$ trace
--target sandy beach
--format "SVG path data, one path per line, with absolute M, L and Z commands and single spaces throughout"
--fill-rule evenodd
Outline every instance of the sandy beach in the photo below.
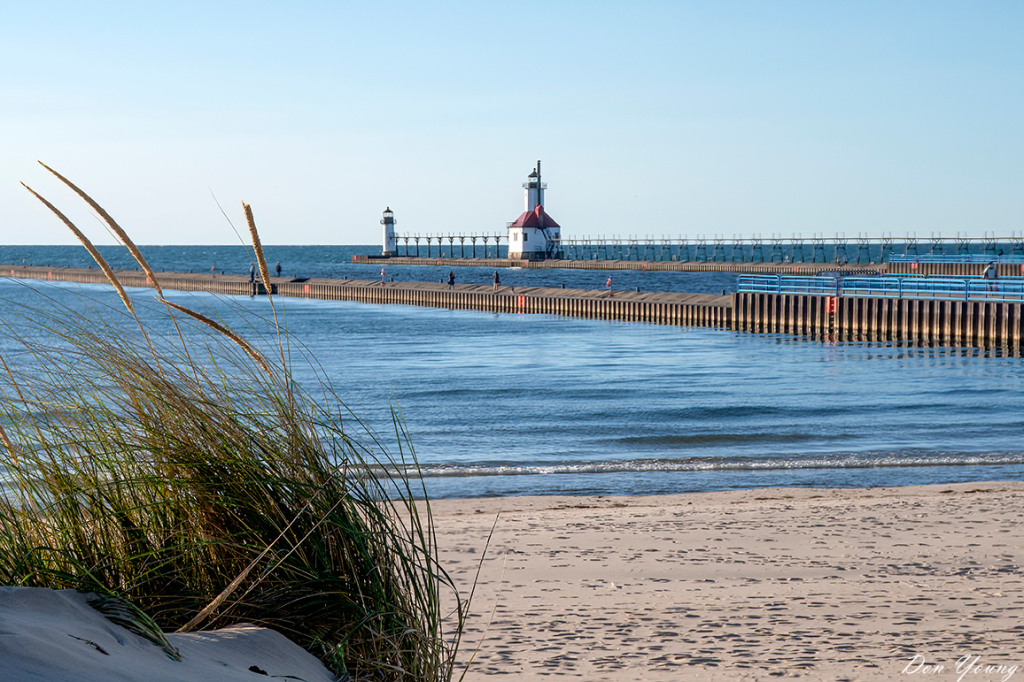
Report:
M 649 497 L 527 497 L 443 500 L 433 503 L 443 564 L 468 592 L 480 565 L 480 576 L 460 660 L 475 656 L 466 681 L 500 678 L 531 681 L 565 678 L 589 680 L 870 680 L 919 679 L 983 682 L 1024 678 L 1024 582 L 1024 482 L 990 482 L 939 486 L 859 489 L 772 489 Z M 243 626 L 215 632 L 168 636 L 183 661 L 171 661 L 159 648 L 118 627 L 87 605 L 87 596 L 73 592 L 0 587 L 0 680 L 102 681 L 112 679 L 160 681 L 257 679 L 264 676 L 308 681 L 332 679 L 318 661 L 275 632 Z M 493 535 L 481 565 L 481 555 L 493 526 Z
M 772 489 L 649 497 L 525 497 L 436 501 L 434 507 L 444 564 L 468 590 L 492 525 L 498 520 L 481 571 L 462 659 L 479 647 L 467 678 L 470 682 L 496 677 L 528 681 L 565 677 L 589 680 L 754 680 L 786 678 L 821 680 L 991 680 L 1024 679 L 1024 568 L 1024 482 L 989 482 L 938 486 L 859 489 Z

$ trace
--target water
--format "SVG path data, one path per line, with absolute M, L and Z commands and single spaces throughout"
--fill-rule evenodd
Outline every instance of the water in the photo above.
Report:
M 876 343 L 826 344 L 783 335 L 759 335 L 707 329 L 353 303 L 282 299 L 290 333 L 313 352 L 346 405 L 385 435 L 390 431 L 390 401 L 400 406 L 434 497 L 534 494 L 648 494 L 780 486 L 876 486 L 1023 478 L 1024 360 L 992 357 L 971 349 L 905 348 Z M 107 287 L 0 280 L 0 315 L 18 301 L 43 305 L 31 292 L 39 290 L 66 302 L 78 291 L 115 306 L 116 297 Z M 167 292 L 174 300 L 235 320 L 238 313 L 267 315 L 270 311 L 266 297 L 225 299 L 209 295 Z M 296 376 L 303 385 L 313 385 L 313 373 L 297 363 Z M 151 301 L 151 291 L 137 290 L 132 295 Z

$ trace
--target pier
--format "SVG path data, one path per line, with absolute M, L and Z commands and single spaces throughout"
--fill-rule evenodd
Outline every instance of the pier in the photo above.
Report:
M 720 262 L 686 261 L 588 260 L 541 260 L 497 259 L 388 257 L 353 255 L 353 263 L 389 267 L 395 265 L 458 267 L 480 267 L 494 269 L 506 268 L 701 272 L 730 272 L 741 274 L 813 275 L 840 270 L 872 271 L 881 274 L 895 274 L 928 276 L 979 277 L 989 262 L 995 262 L 1000 277 L 1024 275 L 1024 256 L 974 256 L 946 257 L 940 256 L 896 257 L 888 262 L 865 264 L 850 263 L 841 267 L 833 263 L 786 262 Z
M 997 348 L 1005 355 L 1021 356 L 1022 304 L 1003 301 L 932 299 L 912 299 L 820 296 L 809 294 L 748 293 L 734 293 L 733 329 L 757 333 L 781 333 L 807 336 L 834 341 L 885 341 L 914 346 L 937 346 Z
M 272 294 L 284 297 L 409 305 L 500 313 L 545 314 L 594 319 L 705 327 L 760 333 L 784 333 L 837 341 L 875 340 L 910 345 L 998 348 L 1002 354 L 1019 355 L 1024 328 L 1024 282 L 1018 294 L 992 294 L 983 283 L 970 282 L 965 291 L 950 288 L 930 291 L 902 292 L 871 290 L 820 287 L 800 290 L 782 286 L 781 277 L 765 278 L 779 282 L 776 289 L 748 290 L 727 295 L 564 289 L 533 287 L 499 287 L 496 291 L 489 285 L 458 284 L 451 287 L 436 282 L 387 282 L 359 280 L 271 278 Z M 251 283 L 246 276 L 181 273 L 156 273 L 162 288 L 239 296 L 267 294 L 262 282 Z M 99 284 L 109 284 L 99 269 L 58 268 L 0 265 L 0 277 Z M 143 272 L 119 270 L 116 275 L 125 287 L 153 287 Z M 883 278 L 862 277 L 882 283 Z M 973 287 L 982 287 L 972 298 Z M 834 282 L 833 278 L 814 278 Z
M 442 283 L 428 282 L 387 282 L 360 280 L 272 278 L 272 294 L 283 297 L 346 301 L 376 304 L 397 304 L 452 309 L 476 310 L 497 313 L 548 314 L 595 319 L 728 328 L 731 323 L 732 297 L 728 295 L 613 291 L 551 288 L 503 286 L 494 291 L 492 285 L 457 284 L 452 287 Z M 226 295 L 264 295 L 266 291 L 262 281 L 252 283 L 244 276 L 179 273 L 155 273 L 162 288 L 183 291 L 198 291 Z M 27 279 L 99 284 L 110 284 L 99 269 L 53 268 L 0 265 L 0 276 Z M 152 284 L 142 271 L 116 271 L 116 275 L 123 286 L 152 288 Z
M 395 265 L 461 267 L 544 269 L 619 270 L 649 271 L 706 272 L 766 273 L 810 275 L 837 269 L 838 265 L 825 263 L 763 263 L 707 262 L 639 261 L 613 260 L 564 260 L 556 259 L 536 260 L 497 258 L 483 259 L 392 257 L 384 258 L 376 256 L 353 255 L 353 264 L 370 264 L 388 267 Z M 888 264 L 857 265 L 858 270 L 867 269 L 879 272 L 887 272 Z M 979 274 L 984 266 L 976 267 Z

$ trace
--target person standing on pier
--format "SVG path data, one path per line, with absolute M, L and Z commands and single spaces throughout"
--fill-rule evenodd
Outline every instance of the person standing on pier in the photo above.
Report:
M 451 289 L 453 288 L 455 281 L 455 276 L 453 271 L 450 271 L 448 277 L 448 288 Z
M 608 297 L 612 297 L 611 283 L 612 285 L 612 278 L 610 275 L 607 279 L 606 284 L 607 293 Z
M 278 261 L 275 268 L 276 274 L 276 275 L 279 279 L 281 276 L 282 267 L 281 266 L 280 261 Z
M 998 277 L 998 271 L 995 262 L 990 262 L 983 271 L 982 276 L 986 281 L 988 291 L 993 292 L 997 291 L 997 286 L 996 281 Z
M 496 292 L 500 285 L 500 281 L 499 274 L 497 270 L 495 270 L 493 276 L 493 287 L 492 291 Z
M 383 283 L 385 280 L 385 269 L 383 268 L 381 268 L 380 272 L 381 282 Z
M 251 263 L 250 265 L 249 274 L 250 280 L 250 284 L 253 284 L 255 281 L 255 265 Z

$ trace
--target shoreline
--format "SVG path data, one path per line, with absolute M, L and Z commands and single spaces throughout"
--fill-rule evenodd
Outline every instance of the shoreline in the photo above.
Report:
M 776 488 L 639 497 L 525 497 L 449 499 L 431 501 L 443 565 L 468 594 L 479 564 L 480 575 L 460 659 L 465 662 L 480 645 L 466 681 L 507 674 L 528 682 L 557 676 L 594 680 L 756 680 L 776 678 L 888 680 L 941 665 L 928 678 L 957 680 L 957 661 L 967 655 L 988 668 L 970 676 L 974 680 L 1004 679 L 1011 666 L 1024 666 L 1019 615 L 1024 602 L 1024 482 L 994 481 L 890 488 Z M 480 556 L 495 519 L 494 533 L 482 563 Z

